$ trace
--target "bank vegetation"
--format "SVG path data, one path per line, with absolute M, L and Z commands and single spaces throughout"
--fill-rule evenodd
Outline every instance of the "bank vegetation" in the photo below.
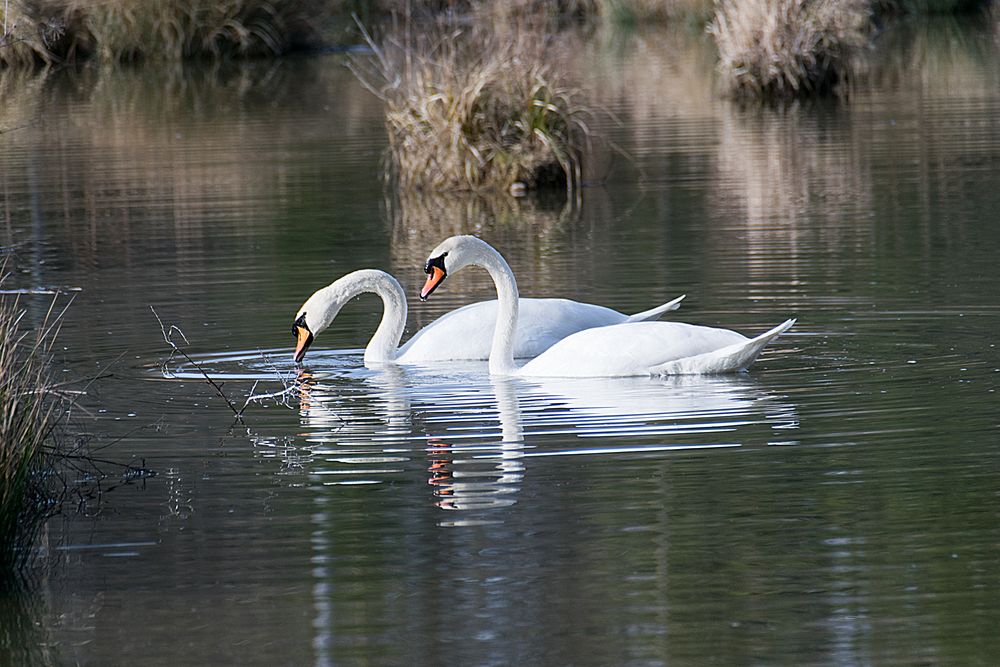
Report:
M 28 327 L 27 313 L 16 296 L 0 295 L 0 580 L 18 571 L 29 558 L 32 545 L 51 508 L 47 471 L 50 467 L 54 432 L 62 418 L 66 395 L 59 391 L 51 376 L 49 367 L 60 319 L 53 306 L 40 322 Z

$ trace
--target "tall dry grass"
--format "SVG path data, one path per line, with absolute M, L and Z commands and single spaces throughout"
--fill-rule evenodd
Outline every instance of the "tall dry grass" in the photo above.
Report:
M 388 139 L 388 161 L 393 176 L 401 188 L 434 191 L 504 191 L 512 188 L 557 185 L 574 192 L 579 186 L 589 133 L 587 123 L 589 112 L 579 91 L 569 85 L 547 51 L 545 35 L 505 25 L 502 30 L 483 24 L 461 26 L 447 21 L 428 28 L 409 25 L 377 41 L 368 38 L 375 56 L 352 60 L 352 70 L 363 84 L 383 101 Z
M 27 3 L 16 0 L 5 1 L 0 4 L 0 21 L 2 33 L 0 37 L 0 66 L 10 66 L 22 67 L 37 64 L 49 64 L 58 60 L 59 44 L 65 31 L 61 14 L 54 6 L 50 9 L 42 9 L 34 3 Z
M 736 97 L 763 98 L 785 98 L 832 91 L 848 74 L 847 61 L 852 52 L 867 43 L 870 26 L 871 5 L 869 0 L 717 0 L 715 20 L 708 26 L 719 50 L 719 69 L 723 88 Z
M 16 0 L 10 4 L 7 19 L 11 36 L 0 50 L 0 63 L 10 65 L 70 61 L 80 57 L 95 56 L 106 61 L 128 61 L 142 58 L 174 60 L 206 56 L 252 56 L 277 55 L 298 47 L 317 43 L 321 28 L 329 15 L 332 4 L 329 0 L 181 0 L 103 0 L 96 2 L 85 0 Z
M 17 299 L 0 295 L 0 578 L 15 572 L 29 559 L 37 534 L 50 510 L 45 472 L 49 464 L 47 446 L 61 418 L 64 400 L 50 376 L 49 365 L 61 318 L 55 307 L 55 300 L 43 320 L 29 329 L 26 323 L 26 311 Z

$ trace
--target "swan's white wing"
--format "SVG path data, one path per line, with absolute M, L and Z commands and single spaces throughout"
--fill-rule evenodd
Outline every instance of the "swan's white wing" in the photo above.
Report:
M 637 322 L 585 330 L 563 339 L 520 369 L 519 374 L 527 376 L 576 377 L 614 377 L 646 375 L 656 372 L 654 368 L 674 361 L 714 352 L 747 343 L 749 339 L 735 331 L 673 322 Z M 712 367 L 704 372 L 720 372 L 742 369 Z M 701 372 L 692 367 L 685 372 Z
M 765 346 L 794 325 L 796 319 L 789 319 L 776 327 L 750 340 L 732 345 L 718 350 L 667 362 L 650 369 L 652 373 L 662 375 L 682 375 L 730 372 L 746 370 L 756 359 Z
M 627 317 L 625 322 L 636 322 L 654 320 L 664 313 L 678 309 L 682 300 L 686 298 L 686 294 L 674 299 L 655 308 L 640 312 Z
M 405 363 L 456 360 L 484 360 L 489 357 L 498 309 L 498 302 L 493 300 L 463 306 L 439 318 L 419 331 L 400 349 L 396 360 Z M 620 323 L 627 319 L 626 315 L 605 307 L 562 299 L 542 299 L 522 298 L 519 303 L 519 314 L 513 354 L 517 358 L 532 358 L 543 352 L 560 340 L 572 334 L 586 329 Z

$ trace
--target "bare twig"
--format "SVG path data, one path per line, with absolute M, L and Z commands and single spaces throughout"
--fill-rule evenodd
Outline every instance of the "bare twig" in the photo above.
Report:
M 237 419 L 241 422 L 243 421 L 242 413 L 224 393 L 220 385 L 215 382 L 200 365 L 172 340 L 171 336 L 176 332 L 183 339 L 185 344 L 189 344 L 188 340 L 181 329 L 174 324 L 167 329 L 151 304 L 150 309 L 159 323 L 164 341 L 171 347 L 173 351 L 168 359 L 164 364 L 164 369 L 166 372 L 166 366 L 173 358 L 175 353 L 180 355 L 200 372 L 208 384 L 212 387 L 231 409 Z
M 210 377 L 203 367 L 199 364 L 176 343 L 171 339 L 175 333 L 183 340 L 184 344 L 190 344 L 182 330 L 175 325 L 165 326 L 153 306 L 149 306 L 159 324 L 164 341 L 172 348 L 170 356 L 163 362 L 162 367 L 164 375 L 171 376 L 168 365 L 178 355 L 182 357 L 198 371 L 209 385 L 220 395 L 232 411 L 237 422 L 244 423 L 243 415 L 248 407 L 252 404 L 274 399 L 287 407 L 291 408 L 288 399 L 297 389 L 296 383 L 283 375 L 264 352 L 260 351 L 261 356 L 269 365 L 282 385 L 282 390 L 258 394 L 255 390 L 261 381 L 255 380 L 242 406 L 238 408 L 223 391 L 224 383 L 218 383 Z
M 242 414 L 251 403 L 272 399 L 280 399 L 279 402 L 287 407 L 292 408 L 288 401 L 288 397 L 294 393 L 298 388 L 294 380 L 291 381 L 284 375 L 280 371 L 272 361 L 268 355 L 261 350 L 257 351 L 271 368 L 281 383 L 283 387 L 281 391 L 258 394 L 254 393 L 260 381 L 256 379 L 247 398 L 239 413 Z

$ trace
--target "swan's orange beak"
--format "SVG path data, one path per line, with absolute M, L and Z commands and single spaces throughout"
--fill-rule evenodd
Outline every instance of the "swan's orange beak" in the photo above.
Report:
M 430 295 L 440 284 L 446 276 L 446 274 L 444 270 L 436 266 L 432 266 L 428 268 L 428 276 L 420 293 L 420 298 L 422 301 L 427 299 Z
M 294 354 L 294 361 L 297 363 L 301 362 L 304 357 L 307 350 L 313 340 L 313 335 L 306 326 L 296 326 L 295 329 L 297 342 Z

